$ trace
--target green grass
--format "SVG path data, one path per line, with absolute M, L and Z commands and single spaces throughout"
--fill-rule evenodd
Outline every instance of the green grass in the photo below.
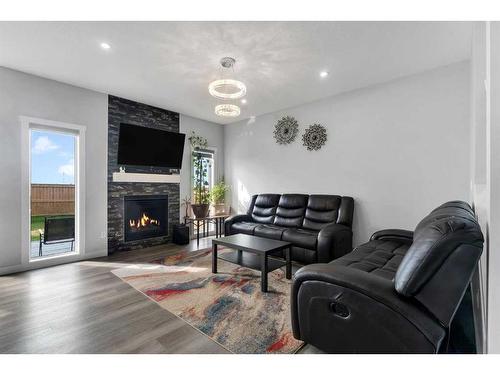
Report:
M 32 241 L 40 239 L 39 238 L 39 231 L 37 230 L 41 229 L 43 232 L 44 226 L 44 224 L 45 216 L 32 216 L 31 219 L 31 239 Z

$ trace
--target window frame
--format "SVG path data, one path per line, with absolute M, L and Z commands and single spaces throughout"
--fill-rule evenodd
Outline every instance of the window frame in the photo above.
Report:
M 219 178 L 219 169 L 217 157 L 217 148 L 215 147 L 205 147 L 199 151 L 206 151 L 213 154 L 213 162 L 214 166 L 213 171 L 213 183 L 215 184 Z M 189 190 L 191 198 L 194 191 L 194 173 L 193 168 L 194 170 L 193 159 L 193 153 L 198 152 L 195 148 L 191 146 L 190 151 L 190 190 Z

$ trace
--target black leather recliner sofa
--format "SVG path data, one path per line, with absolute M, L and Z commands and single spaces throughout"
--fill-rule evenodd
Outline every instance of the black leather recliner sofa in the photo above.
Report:
M 471 207 L 465 202 L 453 201 L 444 204 L 435 209 L 416 226 L 414 232 L 402 230 L 384 230 L 374 233 L 369 242 L 359 246 L 350 253 L 328 264 L 309 265 L 298 270 L 294 276 L 291 299 L 293 333 L 295 337 L 330 353 L 431 353 L 446 352 L 449 328 L 452 320 L 468 286 L 483 249 L 483 235 Z
M 354 205 L 353 198 L 334 195 L 274 194 L 253 195 L 247 214 L 232 216 L 225 221 L 225 235 L 240 233 L 292 242 L 292 260 L 305 264 L 330 261 L 344 255 L 352 250 L 352 225 Z

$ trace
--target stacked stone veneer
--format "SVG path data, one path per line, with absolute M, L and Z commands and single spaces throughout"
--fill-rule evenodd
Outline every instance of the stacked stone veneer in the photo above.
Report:
M 108 101 L 108 224 L 108 254 L 118 250 L 132 250 L 162 244 L 170 241 L 173 225 L 179 223 L 180 198 L 180 184 L 127 182 L 113 182 L 112 176 L 113 172 L 118 172 L 120 167 L 117 163 L 118 140 L 120 123 L 125 123 L 175 132 L 179 132 L 179 114 L 174 112 L 113 96 L 109 96 Z M 124 242 L 124 225 L 123 221 L 124 207 L 124 196 L 131 195 L 168 195 L 168 236 L 158 237 L 131 242 Z M 168 169 L 152 167 L 131 167 L 125 166 L 126 172 L 147 173 L 169 173 Z

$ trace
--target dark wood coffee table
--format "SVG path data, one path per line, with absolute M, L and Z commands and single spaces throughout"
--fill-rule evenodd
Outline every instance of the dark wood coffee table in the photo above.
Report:
M 217 274 L 217 258 L 218 258 L 252 269 L 261 271 L 261 288 L 262 292 L 267 292 L 268 286 L 268 273 L 281 267 L 286 266 L 286 278 L 291 280 L 291 248 L 292 244 L 288 242 L 264 238 L 243 234 L 236 234 L 212 240 L 212 272 Z M 238 250 L 235 252 L 217 255 L 217 245 L 219 245 Z M 268 257 L 276 253 L 281 250 L 285 250 L 285 261 Z

